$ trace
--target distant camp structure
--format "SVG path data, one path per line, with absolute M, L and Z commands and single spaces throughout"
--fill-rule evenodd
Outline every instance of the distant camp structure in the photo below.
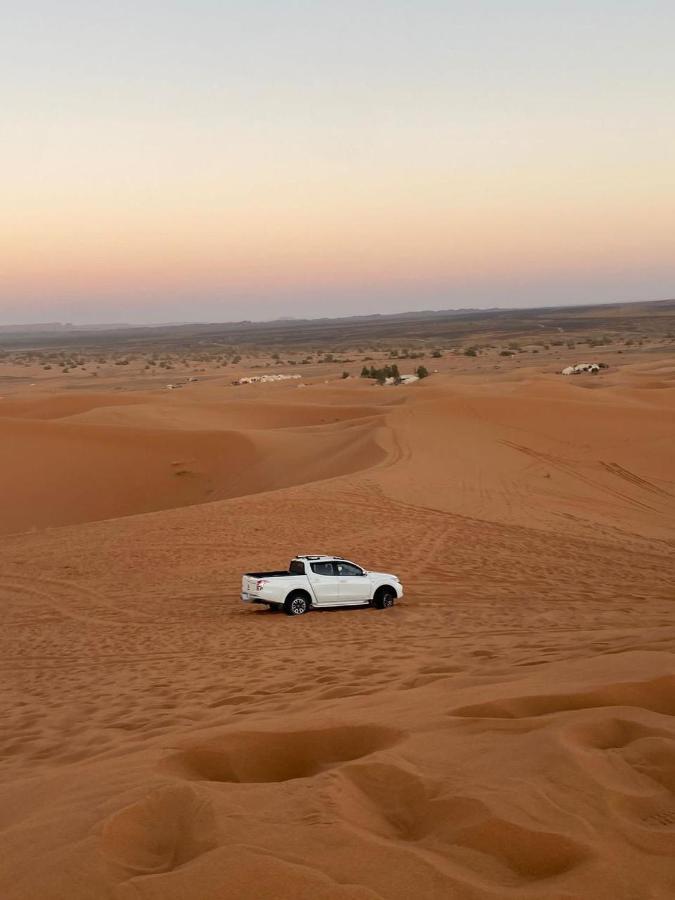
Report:
M 232 382 L 233 385 L 238 385 L 264 383 L 281 381 L 286 380 L 300 379 L 302 375 L 296 374 L 263 374 L 265 375 L 244 376 Z
M 588 373 L 593 374 L 597 374 L 601 369 L 608 368 L 607 363 L 581 363 L 569 366 L 562 369 L 561 374 L 565 376 L 583 374 Z

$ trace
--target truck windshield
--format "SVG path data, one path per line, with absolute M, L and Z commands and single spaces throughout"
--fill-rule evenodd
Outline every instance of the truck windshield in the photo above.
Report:
M 297 560 L 292 560 L 289 567 L 289 573 L 297 575 L 305 575 L 305 566 L 303 561 Z

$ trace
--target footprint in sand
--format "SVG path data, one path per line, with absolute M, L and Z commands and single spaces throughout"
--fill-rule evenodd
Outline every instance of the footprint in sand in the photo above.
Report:
M 238 732 L 225 734 L 220 738 L 187 748 L 171 756 L 162 763 L 162 769 L 190 780 L 242 783 L 271 783 L 311 777 L 340 765 L 345 762 L 360 758 L 397 743 L 402 735 L 397 730 L 376 726 L 341 726 L 332 728 L 283 732 Z
M 527 827 L 496 815 L 482 800 L 468 796 L 441 793 L 440 787 L 421 777 L 412 767 L 373 760 L 347 765 L 338 772 L 332 795 L 332 802 L 340 817 L 357 827 L 383 838 L 405 842 L 412 851 L 433 855 L 440 869 L 445 870 L 448 860 L 473 870 L 479 875 L 506 885 L 534 882 L 560 875 L 578 866 L 591 856 L 590 848 L 566 835 Z
M 111 816 L 104 824 L 101 839 L 101 850 L 108 864 L 119 876 L 129 878 L 141 875 L 153 875 L 174 870 L 217 846 L 217 833 L 213 811 L 209 801 L 201 798 L 194 789 L 185 784 L 159 788 Z

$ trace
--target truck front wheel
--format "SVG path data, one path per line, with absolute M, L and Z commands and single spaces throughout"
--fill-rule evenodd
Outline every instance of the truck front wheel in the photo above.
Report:
M 287 615 L 294 616 L 304 615 L 309 609 L 309 603 L 306 595 L 300 593 L 289 595 L 284 604 L 284 609 Z
M 396 598 L 396 594 L 392 588 L 380 588 L 375 595 L 373 603 L 374 606 L 379 609 L 389 608 L 393 606 Z

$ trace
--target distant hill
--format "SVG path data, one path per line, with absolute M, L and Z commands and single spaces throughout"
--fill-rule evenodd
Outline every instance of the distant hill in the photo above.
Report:
M 75 332 L 90 332 L 116 330 L 138 326 L 133 326 L 127 323 L 100 323 L 89 325 L 77 325 L 70 323 L 51 322 L 47 323 L 36 323 L 0 325 L 0 333 L 13 334 L 57 334 Z
M 209 348 L 228 346 L 255 347 L 357 347 L 389 342 L 403 346 L 405 342 L 442 342 L 451 346 L 468 340 L 517 339 L 536 333 L 540 335 L 582 334 L 586 332 L 638 330 L 645 333 L 657 330 L 663 334 L 675 333 L 675 299 L 658 301 L 632 302 L 582 306 L 431 310 L 334 318 L 290 319 L 257 322 L 249 321 L 150 325 L 114 324 L 78 325 L 55 323 L 0 327 L 1 346 L 30 348 L 49 347 L 129 348 L 144 352 L 147 348 L 174 350 L 198 346 Z

